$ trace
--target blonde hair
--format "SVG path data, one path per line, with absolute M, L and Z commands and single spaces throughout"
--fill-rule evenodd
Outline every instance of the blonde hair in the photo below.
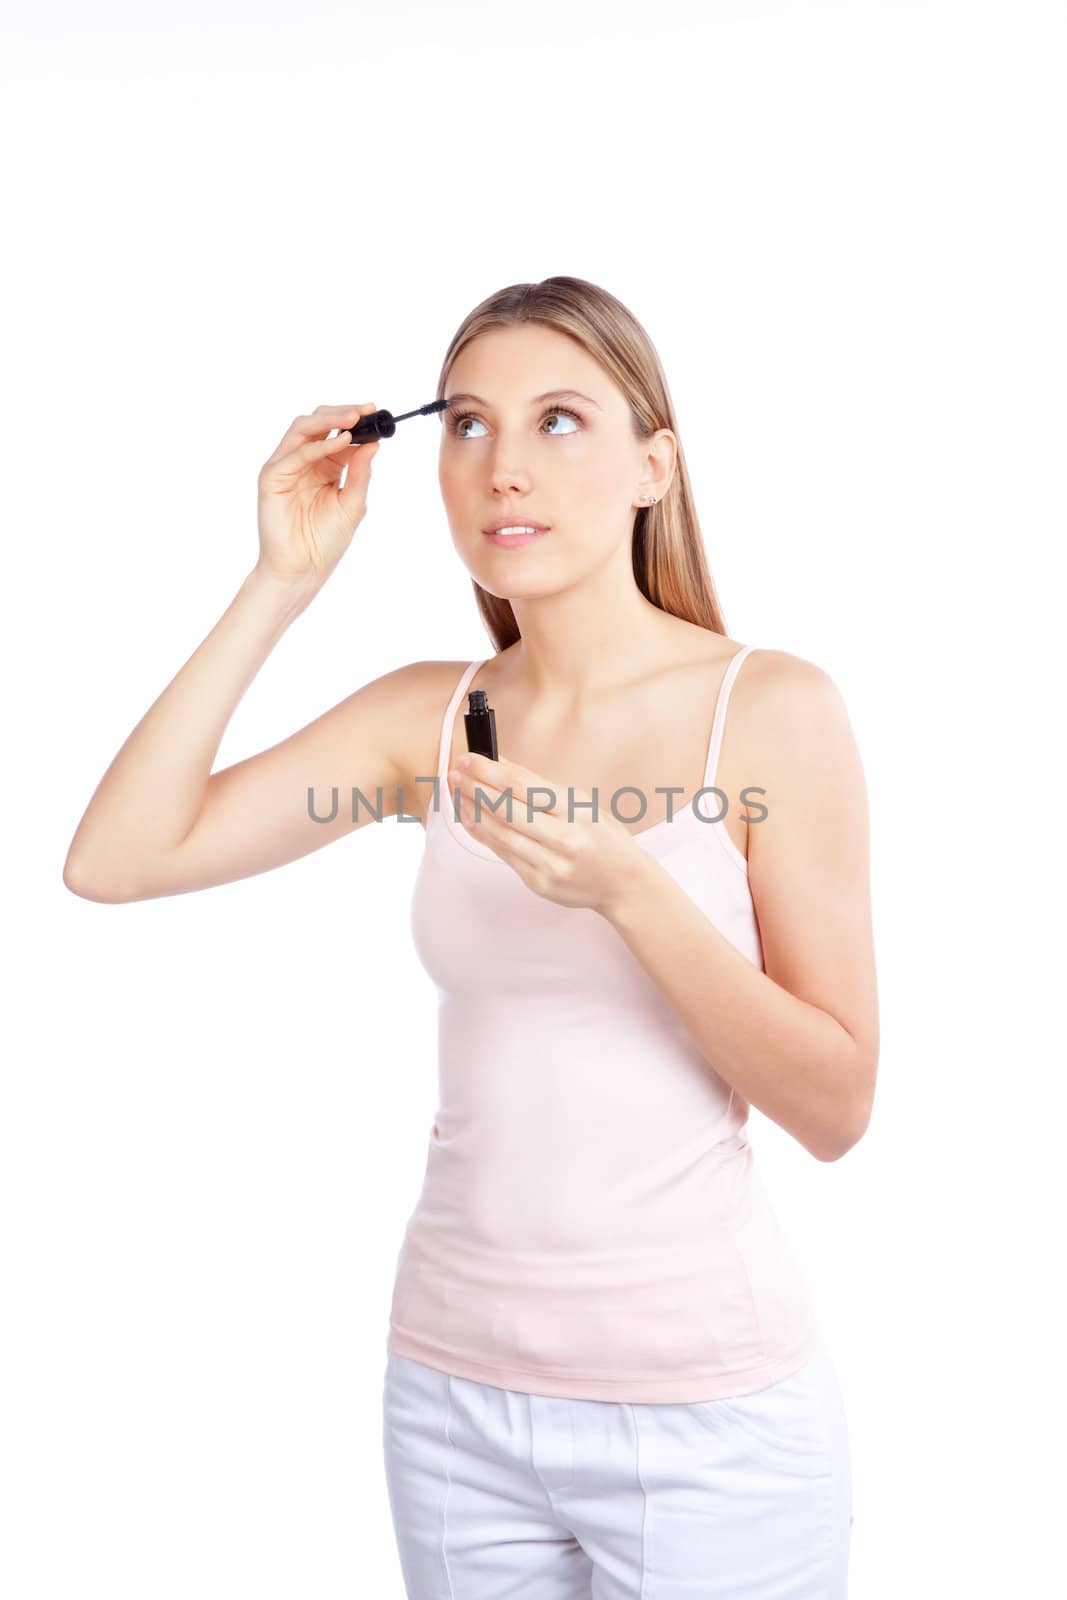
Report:
M 636 510 L 631 553 L 635 580 L 644 597 L 664 611 L 725 636 L 726 628 L 707 560 L 672 402 L 657 352 L 645 330 L 629 310 L 605 289 L 577 277 L 555 276 L 534 284 L 515 284 L 497 291 L 472 310 L 455 333 L 444 358 L 435 399 L 442 400 L 450 368 L 461 350 L 483 332 L 530 322 L 541 324 L 571 336 L 592 356 L 620 389 L 629 403 L 635 440 L 649 439 L 658 428 L 670 428 L 677 440 L 677 460 L 670 486 L 659 503 Z M 519 639 L 520 633 L 510 601 L 487 592 L 472 578 L 476 603 L 498 653 Z

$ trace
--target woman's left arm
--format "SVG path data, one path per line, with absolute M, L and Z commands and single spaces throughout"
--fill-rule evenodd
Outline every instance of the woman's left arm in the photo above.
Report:
M 824 1162 L 839 1159 L 864 1135 L 871 1115 L 879 1049 L 878 1006 L 870 898 L 868 805 L 861 762 L 843 699 L 832 679 L 817 666 L 785 652 L 766 652 L 746 722 L 746 786 L 766 791 L 757 798 L 768 814 L 749 824 L 749 883 L 759 925 L 765 971 L 758 970 L 709 920 L 656 859 L 639 850 L 614 896 L 599 907 L 673 1006 L 714 1069 L 740 1094 Z M 741 701 L 739 678 L 731 709 Z
M 501 856 L 534 891 L 566 906 L 589 906 L 608 920 L 662 992 L 718 1075 L 823 1162 L 839 1159 L 863 1136 L 871 1114 L 880 1043 L 869 885 L 868 807 L 862 767 L 844 703 L 832 679 L 815 665 L 785 652 L 760 650 L 735 684 L 730 704 L 734 725 L 742 724 L 744 789 L 756 789 L 767 815 L 749 822 L 748 879 L 760 931 L 764 970 L 760 970 L 714 925 L 672 875 L 610 815 L 595 821 L 560 816 L 560 786 L 509 759 L 464 755 L 449 777 L 461 799 L 462 822 Z M 514 815 L 513 798 L 527 801 L 527 818 Z M 589 794 L 577 790 L 583 811 Z

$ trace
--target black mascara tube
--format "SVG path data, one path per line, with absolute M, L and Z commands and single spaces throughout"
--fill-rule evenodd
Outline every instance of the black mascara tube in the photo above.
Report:
M 493 760 L 498 760 L 497 740 L 494 710 L 488 706 L 487 696 L 485 690 L 471 690 L 469 694 L 469 708 L 464 714 L 464 720 L 468 751 L 486 756 Z
M 352 444 L 356 444 L 394 436 L 397 422 L 413 416 L 434 414 L 445 409 L 452 403 L 448 400 L 438 400 L 396 417 L 389 410 L 381 409 L 363 417 L 352 429 L 340 431 L 350 431 Z

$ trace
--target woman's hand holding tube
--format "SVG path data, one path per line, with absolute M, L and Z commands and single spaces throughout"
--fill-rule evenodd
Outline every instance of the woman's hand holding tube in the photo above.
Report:
M 589 908 L 609 917 L 619 901 L 643 883 L 652 863 L 625 826 L 598 804 L 594 821 L 591 794 L 571 786 L 562 786 L 514 762 L 468 752 L 448 774 L 450 789 L 459 792 L 459 823 L 513 868 L 532 891 L 564 907 Z M 441 804 L 453 806 L 452 794 L 441 797 Z M 574 819 L 568 818 L 568 799 L 573 800 Z
M 319 405 L 312 414 L 296 418 L 260 471 L 258 481 L 259 571 L 276 579 L 317 587 L 330 575 L 347 548 L 365 513 L 372 461 L 380 441 L 352 445 L 348 430 L 379 407 L 374 402 L 347 406 Z M 333 439 L 326 437 L 333 428 L 343 430 Z M 348 470 L 343 487 L 339 483 L 346 465 Z

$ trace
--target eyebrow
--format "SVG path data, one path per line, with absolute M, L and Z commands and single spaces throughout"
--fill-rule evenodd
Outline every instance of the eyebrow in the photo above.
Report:
M 531 398 L 530 405 L 532 406 L 547 400 L 561 400 L 572 399 L 586 402 L 598 409 L 602 409 L 592 398 L 578 391 L 568 389 L 550 390 Z M 454 394 L 448 397 L 449 406 L 453 406 L 459 402 L 469 402 L 492 410 L 491 403 L 473 394 L 464 392 Z

